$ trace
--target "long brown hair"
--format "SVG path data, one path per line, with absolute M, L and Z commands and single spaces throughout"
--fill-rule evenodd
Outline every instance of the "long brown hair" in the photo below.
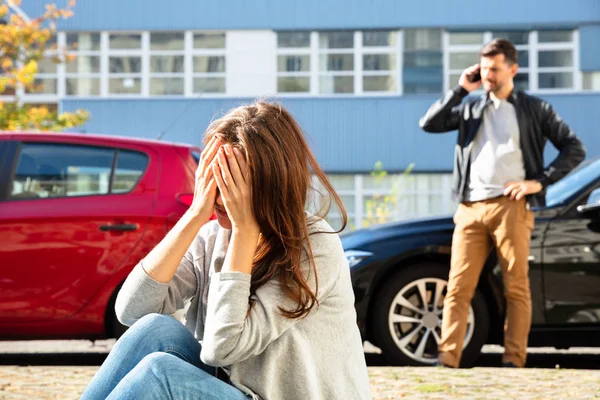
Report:
M 287 310 L 280 307 L 280 312 L 289 318 L 305 317 L 318 303 L 317 298 L 318 284 L 313 254 L 308 238 L 310 222 L 305 213 L 309 191 L 318 189 L 311 185 L 313 173 L 329 195 L 328 204 L 320 209 L 316 216 L 324 218 L 334 200 L 342 216 L 342 226 L 336 234 L 345 228 L 347 221 L 345 207 L 326 176 L 319 166 L 306 141 L 299 125 L 289 112 L 281 104 L 260 101 L 252 104 L 235 108 L 219 119 L 210 124 L 205 135 L 205 144 L 216 134 L 224 143 L 230 143 L 241 150 L 247 160 L 249 168 L 254 216 L 260 228 L 261 236 L 254 256 L 251 283 L 251 296 L 260 287 L 272 279 L 279 279 L 285 294 L 297 304 L 295 309 Z M 309 273 L 315 273 L 316 291 L 312 290 L 300 265 L 303 252 L 308 256 Z

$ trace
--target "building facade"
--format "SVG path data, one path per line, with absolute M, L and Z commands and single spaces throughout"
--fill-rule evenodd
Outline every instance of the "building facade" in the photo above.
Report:
M 450 180 L 455 134 L 427 135 L 418 128 L 418 119 L 444 91 L 455 86 L 462 69 L 477 62 L 481 45 L 495 37 L 509 38 L 519 49 L 518 87 L 548 100 L 585 142 L 590 157 L 600 156 L 600 0 L 508 0 L 483 3 L 473 0 L 426 0 L 420 3 L 394 0 L 296 0 L 264 1 L 224 0 L 217 2 L 182 0 L 171 3 L 149 0 L 78 1 L 73 18 L 59 23 L 58 45 L 67 47 L 78 57 L 69 65 L 41 63 L 39 78 L 44 85 L 43 93 L 27 95 L 26 102 L 57 104 L 61 110 L 88 109 L 92 118 L 80 131 L 152 138 L 198 144 L 209 122 L 231 108 L 259 97 L 278 100 L 291 110 L 305 130 L 315 154 L 343 198 L 355 227 L 362 225 L 368 213 L 378 207 L 371 200 L 392 194 L 390 213 L 396 219 L 452 212 L 455 206 L 450 199 Z M 44 8 L 44 0 L 23 0 L 22 9 L 34 17 Z M 378 179 L 370 174 L 377 161 L 391 174 Z M 547 160 L 556 154 L 548 145 Z M 412 165 L 412 174 L 398 174 Z

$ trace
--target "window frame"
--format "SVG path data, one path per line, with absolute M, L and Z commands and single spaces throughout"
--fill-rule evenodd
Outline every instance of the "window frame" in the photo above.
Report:
M 151 159 L 148 153 L 137 149 L 133 149 L 94 144 L 87 144 L 63 142 L 45 141 L 14 141 L 14 155 L 12 160 L 12 164 L 8 168 L 7 180 L 6 181 L 4 197 L 0 197 L 0 202 L 47 200 L 81 198 L 85 197 L 102 196 L 127 195 L 134 191 L 146 174 L 150 165 Z M 27 145 L 58 146 L 111 150 L 112 152 L 112 157 L 109 175 L 108 188 L 108 192 L 67 196 L 27 198 L 12 198 L 10 188 L 15 180 L 17 169 L 22 152 L 23 147 Z M 133 152 L 143 155 L 147 161 L 144 169 L 130 189 L 125 192 L 112 192 L 119 156 L 121 151 Z M 2 150 L 2 143 L 0 143 L 0 150 Z
M 539 94 L 561 94 L 578 92 L 582 92 L 582 74 L 580 70 L 579 59 L 579 33 L 578 29 L 569 29 L 572 33 L 572 42 L 558 42 L 538 43 L 538 30 L 527 31 L 528 35 L 528 43 L 524 45 L 515 45 L 518 51 L 528 51 L 528 67 L 519 68 L 519 73 L 527 73 L 528 77 L 528 87 L 527 92 Z M 444 72 L 443 81 L 444 92 L 453 88 L 457 85 L 456 79 L 451 80 L 450 78 L 462 72 L 462 70 L 450 68 L 450 54 L 462 52 L 474 52 L 479 53 L 483 44 L 487 43 L 493 39 L 493 31 L 473 31 L 473 33 L 482 33 L 482 44 L 450 44 L 450 35 L 453 33 L 462 33 L 459 31 L 452 31 L 444 30 L 442 34 L 443 63 Z M 540 51 L 559 51 L 562 50 L 572 51 L 573 63 L 571 67 L 539 67 L 538 62 L 538 56 Z M 553 72 L 559 73 L 566 72 L 571 72 L 573 85 L 569 88 L 539 88 L 539 75 L 542 73 L 551 73 Z
M 69 98 L 95 98 L 103 95 L 103 37 L 102 32 L 96 31 L 78 31 L 76 32 L 60 32 L 59 40 L 67 50 L 67 54 L 74 54 L 76 58 L 73 62 L 77 62 L 77 57 L 84 56 L 98 57 L 100 63 L 98 72 L 89 73 L 71 72 L 67 72 L 67 65 L 63 63 L 64 69 L 64 97 Z M 68 34 L 99 34 L 100 46 L 98 50 L 82 50 L 78 49 L 74 50 L 69 50 L 67 47 L 67 42 L 66 38 Z M 97 95 L 90 95 L 68 94 L 67 91 L 67 81 L 70 79 L 78 79 L 83 78 L 98 79 L 99 83 L 99 91 Z

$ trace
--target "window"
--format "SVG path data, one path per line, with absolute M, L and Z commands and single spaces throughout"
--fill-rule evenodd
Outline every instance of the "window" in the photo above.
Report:
M 319 92 L 320 94 L 338 94 L 342 93 L 349 94 L 354 93 L 354 32 L 350 31 L 319 32 Z
M 184 95 L 184 34 L 180 32 L 153 32 L 150 36 L 150 95 Z
M 119 150 L 111 189 L 111 193 L 125 193 L 130 191 L 134 188 L 146 169 L 148 162 L 148 158 L 145 154 L 133 151 L 125 150 Z
M 15 173 L 10 197 L 14 199 L 41 198 L 105 194 L 109 193 L 109 183 L 114 151 L 111 149 L 53 144 L 24 144 L 20 153 Z
M 99 195 L 111 193 L 126 193 L 133 189 L 147 167 L 148 159 L 145 154 L 133 151 L 74 145 L 26 143 L 22 146 L 12 184 L 10 199 L 21 199 L 50 198 L 90 195 Z M 116 165 L 111 184 L 111 174 L 114 156 L 117 155 Z
M 109 56 L 108 61 L 109 71 L 108 90 L 110 95 L 141 95 L 142 91 L 142 34 L 126 34 L 122 33 L 116 34 L 111 33 L 109 36 Z
M 460 75 L 465 68 L 479 62 L 479 53 L 483 45 L 494 38 L 502 37 L 512 42 L 518 51 L 519 72 L 515 78 L 515 85 L 518 89 L 536 91 L 570 89 L 576 88 L 575 75 L 575 53 L 576 45 L 573 31 L 542 30 L 533 32 L 525 31 L 462 32 L 447 32 L 446 61 L 446 89 L 454 87 L 458 82 Z
M 443 64 L 442 41 L 442 34 L 440 29 L 406 29 L 404 33 L 403 75 L 403 93 L 408 94 L 441 93 L 443 89 Z
M 75 96 L 96 96 L 100 95 L 101 66 L 100 37 L 100 33 L 67 33 L 66 38 L 67 48 L 70 54 L 75 54 L 75 60 L 66 64 L 66 95 Z
M 584 72 L 583 75 L 583 89 L 585 90 L 596 91 L 600 91 L 600 71 L 595 71 L 591 72 Z
M 539 89 L 572 89 L 574 86 L 574 54 L 573 31 L 538 31 L 538 85 Z
M 226 45 L 226 35 L 222 32 L 196 32 L 193 36 L 193 94 L 225 93 L 226 89 L 225 85 L 226 61 L 225 51 Z
M 277 91 L 280 93 L 307 93 L 311 91 L 311 36 L 310 32 L 279 32 L 277 36 L 278 44 L 277 67 Z
M 379 31 L 334 31 L 318 32 L 300 31 L 278 32 L 277 37 L 277 93 L 344 94 L 386 94 L 399 92 L 398 31 L 381 30 Z
M 27 90 L 27 94 L 46 95 L 56 95 L 58 91 L 58 64 L 60 60 L 58 60 L 58 53 L 55 51 L 48 51 L 44 58 L 40 59 L 37 64 L 38 64 L 37 73 L 34 80 L 35 88 L 32 90 Z
M 366 31 L 362 33 L 362 67 L 363 71 L 362 84 L 362 88 L 363 92 L 393 92 L 398 91 L 397 74 L 398 69 L 397 62 L 397 54 L 396 50 L 397 42 L 397 32 L 393 31 Z
M 449 214 L 455 211 L 456 204 L 451 197 L 451 173 L 437 174 L 410 173 L 412 174 L 390 174 L 383 177 L 378 177 L 367 174 L 350 175 L 340 174 L 328 175 L 330 181 L 345 205 L 348 215 L 348 225 L 346 230 L 352 230 L 367 226 L 374 223 L 394 221 L 420 217 Z M 336 229 L 340 229 L 342 220 L 338 209 L 333 205 L 327 217 L 328 222 Z M 315 186 L 321 193 L 325 193 L 322 187 L 318 184 L 318 180 L 314 179 Z M 315 198 L 322 201 L 321 197 Z

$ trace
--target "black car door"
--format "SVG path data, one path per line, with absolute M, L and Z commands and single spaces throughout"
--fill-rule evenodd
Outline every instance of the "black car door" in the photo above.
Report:
M 600 182 L 596 179 L 593 183 L 557 217 L 549 223 L 543 246 L 543 269 L 546 313 L 548 324 L 553 325 L 585 326 L 600 325 Z M 583 210 L 581 206 L 588 209 Z

